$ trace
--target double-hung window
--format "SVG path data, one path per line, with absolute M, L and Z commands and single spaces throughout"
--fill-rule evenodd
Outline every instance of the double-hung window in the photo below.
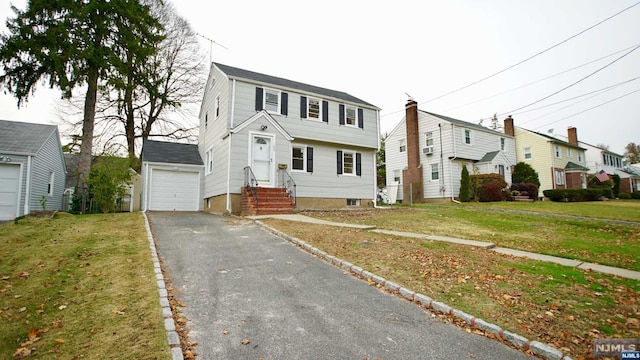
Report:
M 400 139 L 399 142 L 399 151 L 401 152 L 405 152 L 406 150 L 406 146 L 405 139 Z
M 464 143 L 467 144 L 471 144 L 472 141 L 471 136 L 471 130 L 465 129 L 464 129 Z
M 297 171 L 304 171 L 306 170 L 305 161 L 305 157 L 306 147 L 302 146 L 293 146 L 292 155 L 292 170 Z
M 213 146 L 206 151 L 205 157 L 206 161 L 205 166 L 205 175 L 208 175 L 212 173 L 213 169 Z
M 431 164 L 431 180 L 439 180 L 439 164 L 437 163 L 433 164 Z
M 308 105 L 307 107 L 308 111 L 307 118 L 311 119 L 320 120 L 322 119 L 322 113 L 321 100 L 316 98 L 313 98 L 309 97 L 308 99 L 307 97 Z
M 506 151 L 506 139 L 504 138 L 500 138 L 500 147 L 501 151 Z
M 216 120 L 219 116 L 220 112 L 220 95 L 218 95 L 215 100 L 215 118 Z
M 425 146 L 433 146 L 433 132 L 426 132 L 425 135 Z
M 532 157 L 531 147 L 525 147 L 524 150 L 524 158 L 527 159 L 531 159 Z
M 264 92 L 264 109 L 270 112 L 275 113 L 279 113 L 280 109 L 279 105 L 280 101 L 280 92 L 275 90 L 265 89 Z
M 47 195 L 49 196 L 53 196 L 54 188 L 54 182 L 55 174 L 54 172 L 50 172 L 49 180 L 47 190 Z
M 565 176 L 564 171 L 560 170 L 555 170 L 554 174 L 555 176 L 555 181 L 556 185 L 565 185 Z
M 357 109 L 353 107 L 349 106 L 345 106 L 345 124 L 349 126 L 357 126 Z
M 554 153 L 556 158 L 561 158 L 561 149 L 559 145 L 555 145 L 554 148 Z
M 362 154 L 356 152 L 345 150 L 337 150 L 337 174 L 342 175 L 354 175 L 361 176 L 362 168 Z

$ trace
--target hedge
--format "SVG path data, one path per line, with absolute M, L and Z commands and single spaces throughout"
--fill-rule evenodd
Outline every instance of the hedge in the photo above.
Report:
M 511 185 L 511 190 L 514 191 L 518 191 L 519 194 L 523 196 L 527 196 L 531 199 L 536 200 L 538 199 L 538 196 L 539 190 L 537 185 L 533 183 L 517 183 Z
M 608 193 L 611 194 L 611 189 L 597 189 L 589 188 L 591 189 L 564 189 L 544 190 L 543 193 L 545 197 L 547 197 L 553 201 L 565 201 L 572 202 L 591 201 L 595 201 L 599 200 L 602 196 L 606 197 L 605 193 L 609 190 Z

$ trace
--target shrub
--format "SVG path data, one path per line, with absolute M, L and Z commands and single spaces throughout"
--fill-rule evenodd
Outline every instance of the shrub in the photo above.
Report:
M 640 192 L 638 191 L 631 193 L 631 198 L 634 199 L 640 199 Z
M 599 200 L 602 195 L 603 197 L 603 189 L 556 189 L 552 190 L 544 190 L 543 194 L 551 200 L 554 201 L 574 202 L 591 201 L 595 201 Z
M 623 193 L 620 193 L 618 197 L 620 198 L 618 199 L 623 199 L 625 200 L 630 199 L 632 198 L 630 193 L 625 192 L 621 192 Z
M 523 162 L 518 162 L 514 167 L 512 175 L 512 183 L 531 183 L 539 186 L 540 184 L 538 175 L 532 167 L 528 164 Z
M 519 191 L 521 196 L 527 196 L 531 199 L 536 200 L 538 199 L 538 196 L 539 190 L 537 185 L 533 183 L 514 183 L 516 184 L 512 184 L 511 189 L 513 191 Z
M 469 173 L 465 164 L 462 169 L 461 175 L 460 186 L 459 199 L 463 202 L 467 202 L 471 200 L 471 193 L 472 189 L 471 186 L 471 182 Z
M 620 187 L 621 179 L 619 175 L 617 174 L 613 174 L 611 177 L 611 178 L 613 182 L 613 189 L 612 187 L 613 195 L 614 197 L 618 197 L 620 192 Z
M 481 202 L 499 201 L 503 201 L 511 198 L 510 190 L 507 187 L 507 185 L 502 176 L 498 174 L 488 174 L 491 175 L 499 175 L 499 180 L 493 176 L 484 178 L 489 180 L 485 182 L 479 187 L 478 197 Z

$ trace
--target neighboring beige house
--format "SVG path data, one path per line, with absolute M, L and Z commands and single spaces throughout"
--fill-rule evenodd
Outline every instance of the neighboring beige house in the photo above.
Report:
M 574 188 L 586 188 L 587 182 L 586 174 L 589 170 L 586 165 L 585 148 L 579 146 L 576 127 L 568 127 L 568 141 L 563 141 L 551 136 L 514 126 L 514 134 L 516 141 L 516 156 L 517 162 L 523 162 L 529 164 L 538 174 L 540 182 L 540 191 L 551 189 Z

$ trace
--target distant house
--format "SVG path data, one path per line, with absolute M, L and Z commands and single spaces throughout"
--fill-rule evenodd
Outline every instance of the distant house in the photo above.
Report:
M 517 161 L 529 164 L 537 172 L 540 182 L 540 191 L 551 189 L 578 188 L 587 188 L 587 179 L 586 175 L 589 170 L 586 163 L 585 148 L 579 145 L 575 126 L 568 129 L 568 141 L 561 140 L 553 136 L 536 132 L 515 126 L 514 132 L 517 148 Z
M 204 164 L 199 154 L 197 145 L 145 140 L 142 149 L 142 202 L 141 211 L 195 211 L 202 210 L 202 180 L 204 168 Z
M 459 196 L 461 172 L 465 164 L 470 174 L 476 173 L 483 174 L 494 173 L 503 175 L 506 182 L 510 185 L 512 167 L 516 164 L 515 141 L 513 134 L 506 134 L 475 124 L 441 115 L 419 110 L 416 102 L 411 100 L 406 105 L 406 115 L 385 140 L 385 151 L 387 186 L 390 192 L 397 192 L 396 200 L 420 202 L 425 200 L 454 199 Z
M 609 150 L 580 141 L 580 146 L 586 149 L 586 164 L 589 169 L 589 173 L 594 174 L 598 173 L 602 171 L 610 175 L 617 174 L 620 178 L 620 192 L 633 192 L 640 191 L 640 175 L 635 172 L 627 166 L 623 156 Z
M 46 210 L 61 210 L 65 181 L 65 165 L 57 126 L 0 120 L 0 220 L 8 220 L 37 211 L 42 210 L 42 204 L 46 203 Z
M 299 209 L 340 208 L 349 206 L 372 207 L 377 195 L 376 176 L 376 152 L 379 147 L 379 108 L 349 94 L 217 63 L 212 63 L 200 113 L 199 151 L 205 163 L 203 195 L 207 211 L 240 213 L 244 202 L 247 211 L 267 212 L 267 209 L 250 209 L 252 204 L 269 205 L 281 188 L 288 189 L 289 199 L 282 202 Z M 290 207 L 281 208 L 273 204 L 269 211 L 293 211 Z M 251 185 L 252 192 L 247 192 L 245 185 Z

